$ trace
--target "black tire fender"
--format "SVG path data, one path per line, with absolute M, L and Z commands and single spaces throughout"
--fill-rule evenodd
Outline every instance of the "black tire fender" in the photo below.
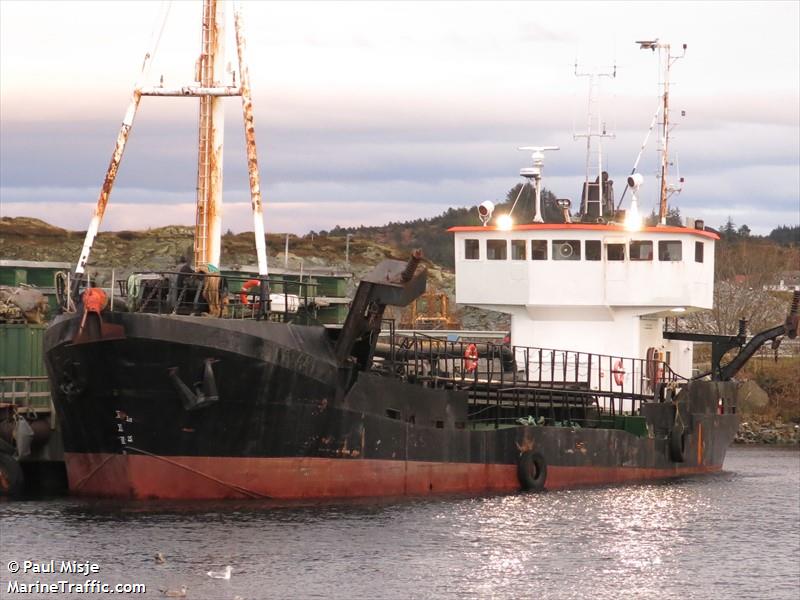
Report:
M 6 454 L 0 453 L 0 497 L 13 497 L 21 495 L 24 488 L 24 475 L 21 466 L 13 457 Z
M 518 463 L 518 476 L 521 487 L 524 491 L 540 491 L 544 490 L 547 473 L 547 464 L 544 458 L 540 453 L 529 450 L 521 453 Z
M 674 462 L 685 462 L 686 438 L 686 431 L 682 426 L 676 425 L 670 430 L 669 439 L 669 453 L 670 459 Z

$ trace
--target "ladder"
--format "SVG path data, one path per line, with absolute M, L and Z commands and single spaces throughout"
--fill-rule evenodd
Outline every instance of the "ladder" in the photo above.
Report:
M 602 138 L 615 137 L 613 133 L 607 133 L 605 123 L 601 122 L 599 111 L 600 78 L 605 77 L 614 79 L 616 75 L 616 65 L 611 72 L 594 72 L 580 73 L 576 62 L 575 67 L 575 76 L 580 77 L 587 77 L 589 81 L 589 88 L 587 106 L 587 119 L 586 132 L 582 134 L 573 134 L 573 139 L 586 138 L 586 151 L 584 197 L 581 208 L 582 215 L 595 214 L 600 218 L 606 217 L 603 210 L 605 188 L 603 184 L 602 147 Z M 597 174 L 597 183 L 593 182 L 591 176 L 595 167 Z M 599 138 L 594 149 L 591 142 L 593 137 Z M 589 210 L 591 205 L 596 205 L 596 211 Z M 596 188 L 596 194 L 593 198 L 591 191 Z

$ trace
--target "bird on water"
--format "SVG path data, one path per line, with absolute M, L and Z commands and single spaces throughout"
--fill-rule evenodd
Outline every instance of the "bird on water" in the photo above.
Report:
M 232 568 L 229 564 L 223 571 L 208 571 L 207 574 L 210 577 L 216 579 L 221 579 L 228 580 L 231 578 Z

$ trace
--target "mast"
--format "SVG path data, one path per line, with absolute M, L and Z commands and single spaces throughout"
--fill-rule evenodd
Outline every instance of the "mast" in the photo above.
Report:
M 579 72 L 577 61 L 574 66 L 574 73 L 576 77 L 587 77 L 589 81 L 589 90 L 587 102 L 587 117 L 586 134 L 573 134 L 573 139 L 586 138 L 585 183 L 584 181 L 585 197 L 581 207 L 581 214 L 589 214 L 590 188 L 593 185 L 590 180 L 590 175 L 592 159 L 592 138 L 597 136 L 598 140 L 597 158 L 598 188 L 597 202 L 598 206 L 598 218 L 603 218 L 603 200 L 604 188 L 602 162 L 602 139 L 607 137 L 614 138 L 614 134 L 607 133 L 605 124 L 601 124 L 601 117 L 599 113 L 599 96 L 600 78 L 604 77 L 612 79 L 616 78 L 616 66 L 609 72 Z M 596 120 L 598 132 L 594 132 L 594 124 Z
M 165 87 L 162 76 L 160 85 L 144 85 L 169 12 L 169 2 L 164 3 L 119 133 L 116 145 L 98 199 L 75 270 L 73 292 L 77 290 L 106 208 L 140 101 L 143 96 L 199 98 L 197 201 L 194 249 L 194 267 L 198 269 L 212 264 L 219 267 L 221 249 L 222 176 L 224 124 L 223 98 L 241 95 L 244 121 L 255 239 L 260 275 L 267 276 L 267 265 L 260 183 L 256 151 L 253 111 L 248 69 L 244 58 L 245 42 L 240 5 L 235 4 L 234 11 L 240 83 L 237 87 L 235 73 L 232 82 L 223 82 L 225 56 L 224 43 L 225 0 L 204 0 L 200 57 L 197 61 L 196 84 Z
M 219 267 L 221 246 L 222 175 L 224 124 L 223 97 L 202 94 L 200 98 L 199 121 L 196 217 L 194 243 L 194 269 L 200 269 L 212 264 Z M 203 6 L 201 52 L 198 62 L 197 80 L 202 88 L 211 88 L 218 84 L 224 69 L 224 21 L 225 15 L 224 2 L 216 0 L 204 0 Z
M 659 60 L 663 62 L 663 77 L 662 110 L 663 115 L 662 128 L 662 142 L 660 162 L 660 172 L 661 180 L 659 202 L 659 224 L 666 225 L 667 203 L 669 192 L 667 180 L 669 167 L 669 93 L 670 71 L 672 64 L 685 56 L 687 45 L 682 45 L 683 53 L 678 56 L 671 55 L 670 44 L 662 44 L 656 39 L 651 41 L 637 41 L 641 49 L 659 50 Z M 663 49 L 664 55 L 660 55 Z
M 666 46 L 666 63 L 664 75 L 662 114 L 663 112 L 662 135 L 663 143 L 661 157 L 661 180 L 659 202 L 659 224 L 666 225 L 667 203 L 667 180 L 669 163 L 668 156 L 669 134 L 669 99 L 670 47 L 668 43 Z

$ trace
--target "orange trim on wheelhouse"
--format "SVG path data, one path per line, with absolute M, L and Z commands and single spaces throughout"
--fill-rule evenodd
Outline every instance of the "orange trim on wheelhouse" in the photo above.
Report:
M 585 223 L 530 223 L 514 225 L 511 230 L 502 230 L 495 226 L 457 226 L 449 228 L 447 232 L 499 232 L 506 233 L 518 231 L 535 231 L 539 230 L 546 231 L 606 231 L 618 233 L 647 233 L 690 234 L 715 240 L 719 240 L 719 235 L 711 231 L 673 226 L 644 227 L 634 232 L 630 232 L 622 225 L 597 224 Z

